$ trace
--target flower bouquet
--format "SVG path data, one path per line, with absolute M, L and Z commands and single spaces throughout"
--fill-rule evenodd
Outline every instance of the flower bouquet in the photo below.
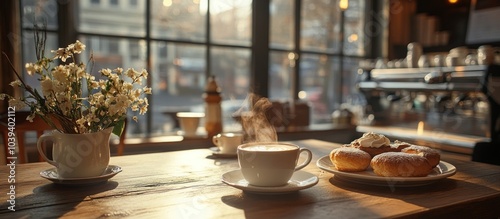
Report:
M 18 79 L 10 83 L 11 86 L 23 88 L 27 94 L 19 98 L 4 94 L 0 94 L 0 99 L 9 98 L 9 105 L 19 110 L 29 106 L 30 114 L 26 119 L 31 121 L 35 116 L 39 116 L 48 124 L 62 133 L 73 134 L 92 133 L 113 127 L 113 133 L 120 136 L 123 130 L 125 120 L 127 116 L 127 110 L 138 111 L 141 115 L 146 113 L 149 103 L 144 94 L 151 94 L 151 87 L 142 86 L 143 80 L 147 79 L 148 74 L 147 70 L 137 71 L 131 68 L 126 70 L 121 68 L 111 69 L 101 69 L 97 77 L 91 74 L 93 60 L 91 55 L 87 64 L 78 61 L 77 55 L 84 51 L 86 46 L 79 41 L 69 45 L 65 48 L 50 51 L 55 55 L 51 58 L 44 57 L 46 33 L 35 31 L 35 39 L 37 63 L 27 63 L 25 67 L 27 72 L 30 76 L 37 76 L 40 83 L 41 91 L 33 88 L 24 82 L 18 72 L 14 71 Z M 133 116 L 133 120 L 137 121 L 137 117 Z

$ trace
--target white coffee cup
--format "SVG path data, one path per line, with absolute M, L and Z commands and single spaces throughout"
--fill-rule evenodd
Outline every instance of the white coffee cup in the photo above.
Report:
M 205 117 L 204 113 L 190 112 L 180 112 L 175 115 L 178 117 L 180 124 L 181 130 L 183 131 L 183 135 L 188 137 L 192 137 L 197 135 L 197 130 L 199 126 L 201 118 Z
M 264 186 L 268 187 L 275 186 L 281 186 L 286 185 L 291 178 L 294 172 L 303 168 L 311 162 L 312 156 L 311 151 L 293 144 L 280 142 L 255 142 L 253 143 L 248 143 L 238 146 L 237 152 L 240 168 L 243 176 L 248 183 L 255 186 Z M 307 158 L 299 166 L 297 163 L 302 152 L 307 153 Z
M 237 148 L 242 143 L 243 137 L 243 133 L 233 133 L 229 132 L 227 133 L 221 133 L 216 135 L 212 137 L 213 144 L 217 146 L 222 154 L 236 154 Z

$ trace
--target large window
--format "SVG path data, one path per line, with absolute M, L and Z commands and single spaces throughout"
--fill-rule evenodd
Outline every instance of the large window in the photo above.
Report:
M 367 41 L 364 37 L 365 13 L 368 1 L 349 1 L 349 8 L 345 11 L 341 11 L 338 0 L 323 1 L 309 0 L 271 0 L 270 11 L 270 53 L 269 76 L 269 94 L 271 98 L 284 101 L 296 99 L 308 102 L 311 109 L 311 122 L 316 123 L 331 123 L 331 113 L 350 97 L 351 91 L 348 87 L 353 87 L 350 79 L 357 69 L 357 60 L 366 57 L 369 52 L 365 50 Z
M 344 12 L 340 11 L 337 0 L 316 1 L 312 0 L 270 0 L 267 11 L 252 10 L 256 3 L 251 0 L 194 0 L 186 1 L 164 0 L 135 1 L 125 0 L 84 0 L 59 2 L 55 0 L 23 0 L 20 5 L 23 31 L 24 61 L 34 61 L 32 37 L 33 23 L 43 21 L 47 23 L 48 35 L 47 49 L 64 46 L 62 42 L 73 42 L 78 39 L 87 45 L 85 57 L 92 53 L 95 60 L 95 71 L 101 68 L 132 67 L 138 69 L 146 68 L 150 73 L 148 83 L 153 89 L 153 94 L 150 98 L 150 110 L 146 116 L 139 117 L 139 123 L 132 123 L 128 131 L 131 135 L 163 135 L 175 132 L 174 122 L 168 113 L 178 111 L 203 111 L 202 97 L 207 76 L 214 75 L 222 89 L 225 130 L 239 127 L 231 116 L 243 103 L 252 88 L 252 80 L 257 73 L 267 79 L 267 94 L 271 100 L 280 101 L 300 100 L 308 102 L 311 107 L 311 122 L 316 123 L 331 122 L 330 115 L 350 94 L 352 85 L 350 78 L 355 74 L 358 60 L 366 56 L 367 40 L 363 36 L 364 16 L 368 0 L 350 0 L 348 9 Z M 258 46 L 268 48 L 268 72 L 251 72 L 252 65 L 259 65 L 252 60 L 252 54 Z M 252 25 L 253 18 L 269 11 L 269 37 L 252 34 L 259 25 Z M 269 45 L 255 45 L 256 40 L 251 37 L 265 38 Z M 70 13 L 57 13 L 61 6 Z M 57 21 L 75 21 L 62 24 Z

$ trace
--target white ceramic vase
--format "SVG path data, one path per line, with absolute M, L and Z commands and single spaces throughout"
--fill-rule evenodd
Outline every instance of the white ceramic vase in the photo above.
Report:
M 40 137 L 37 142 L 38 151 L 47 162 L 56 167 L 59 178 L 65 179 L 68 178 L 85 178 L 96 177 L 102 175 L 108 166 L 110 158 L 110 153 L 109 140 L 113 127 L 94 133 L 76 134 L 68 134 L 62 133 L 56 130 L 45 134 Z M 49 141 L 53 142 L 52 156 L 52 160 L 47 157 L 43 150 L 43 146 L 45 141 Z

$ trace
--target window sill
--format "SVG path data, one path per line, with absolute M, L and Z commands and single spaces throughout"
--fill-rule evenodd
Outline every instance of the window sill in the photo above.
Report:
M 131 154 L 155 152 L 159 152 L 214 147 L 212 140 L 206 137 L 206 135 L 201 135 L 198 137 L 185 137 L 177 135 L 168 135 L 170 136 L 148 137 L 131 137 L 126 139 L 125 142 L 124 154 Z M 348 143 L 357 136 L 356 127 L 351 125 L 318 124 L 301 127 L 278 128 L 277 131 L 279 141 L 288 141 L 304 139 L 316 139 L 339 143 Z M 118 139 L 112 139 L 112 150 L 116 150 Z M 117 152 L 112 151 L 112 154 Z

